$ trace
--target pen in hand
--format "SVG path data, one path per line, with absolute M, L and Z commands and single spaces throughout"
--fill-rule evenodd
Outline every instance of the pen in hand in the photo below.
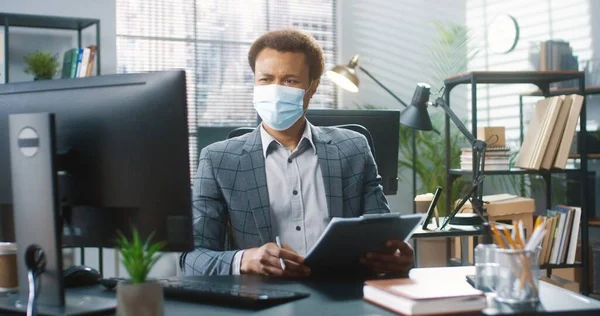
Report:
M 281 258 L 279 258 L 280 263 L 281 267 L 281 269 L 285 271 L 286 269 L 285 263 L 283 259 Z M 281 242 L 279 236 L 276 236 L 276 243 L 279 248 L 282 248 Z

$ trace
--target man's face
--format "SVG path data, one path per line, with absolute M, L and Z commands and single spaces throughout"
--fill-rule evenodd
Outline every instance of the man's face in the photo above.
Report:
M 305 92 L 303 107 L 305 111 L 308 107 L 309 102 L 316 90 L 319 83 L 317 80 L 311 84 L 309 74 L 309 68 L 305 58 L 305 54 L 301 52 L 282 52 L 269 48 L 265 48 L 258 54 L 255 64 L 255 86 L 275 84 L 303 89 L 307 90 L 310 85 L 310 90 Z

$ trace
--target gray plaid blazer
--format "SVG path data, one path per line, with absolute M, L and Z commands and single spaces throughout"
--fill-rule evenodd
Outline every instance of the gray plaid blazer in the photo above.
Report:
M 199 164 L 193 186 L 193 211 L 195 250 L 181 256 L 180 265 L 186 275 L 230 275 L 234 255 L 238 250 L 262 246 L 265 243 L 274 241 L 272 230 L 264 159 L 259 127 L 253 132 L 234 138 L 212 144 L 201 151 Z M 329 217 L 354 217 L 371 213 L 389 213 L 389 208 L 381 186 L 381 178 L 378 174 L 376 165 L 365 137 L 359 133 L 344 129 L 327 127 L 310 126 L 324 180 Z

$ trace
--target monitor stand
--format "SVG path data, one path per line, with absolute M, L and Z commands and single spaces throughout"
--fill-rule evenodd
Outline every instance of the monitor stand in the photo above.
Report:
M 117 303 L 114 298 L 97 297 L 69 291 L 65 301 L 62 267 L 62 232 L 63 228 L 58 188 L 57 175 L 55 124 L 54 113 L 33 113 L 31 114 L 17 114 L 9 115 L 9 138 L 15 229 L 19 286 L 19 295 L 0 298 L 0 309 L 15 311 L 22 311 L 26 309 L 28 293 L 28 272 L 25 261 L 25 250 L 30 245 L 38 245 L 44 250 L 46 261 L 44 272 L 40 277 L 37 305 L 40 314 L 59 315 L 73 315 L 85 312 L 113 311 Z

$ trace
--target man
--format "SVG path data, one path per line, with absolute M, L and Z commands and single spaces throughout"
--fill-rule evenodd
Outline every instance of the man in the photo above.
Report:
M 202 150 L 193 189 L 193 204 L 196 250 L 183 255 L 182 262 L 185 275 L 199 275 L 258 274 L 289 277 L 304 277 L 310 274 L 310 269 L 303 264 L 303 257 L 317 241 L 332 217 L 353 217 L 371 213 L 389 213 L 389 207 L 383 193 L 373 156 L 364 135 L 347 130 L 312 126 L 304 117 L 310 100 L 315 93 L 324 70 L 324 58 L 322 50 L 314 38 L 300 31 L 285 29 L 266 33 L 255 41 L 249 51 L 248 60 L 254 74 L 254 107 L 262 119 L 262 124 L 251 133 L 213 144 Z M 391 239 L 386 245 L 390 251 L 366 254 L 360 262 L 372 272 L 406 275 L 413 263 L 413 250 L 406 242 Z M 274 242 L 277 235 L 286 243 L 280 248 Z

